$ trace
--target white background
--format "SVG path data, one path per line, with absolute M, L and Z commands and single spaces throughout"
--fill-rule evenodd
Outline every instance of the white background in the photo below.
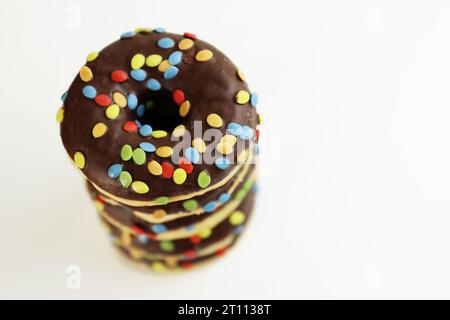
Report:
M 450 298 L 450 151 L 450 2 L 445 1 L 155 1 L 7 1 L 0 10 L 0 179 L 1 183 L 0 298 L 146 298 L 150 299 L 255 298 Z M 262 131 L 263 156 L 260 181 L 261 191 L 255 216 L 242 241 L 222 260 L 195 271 L 174 275 L 162 275 L 136 270 L 123 262 L 109 243 L 85 191 L 82 179 L 68 160 L 61 143 L 55 117 L 61 96 L 77 73 L 87 53 L 101 48 L 136 26 L 163 27 L 172 32 L 190 31 L 224 51 L 247 75 L 251 88 L 260 94 L 260 110 L 264 119 Z M 81 269 L 81 290 L 67 290 L 66 267 L 77 264 Z

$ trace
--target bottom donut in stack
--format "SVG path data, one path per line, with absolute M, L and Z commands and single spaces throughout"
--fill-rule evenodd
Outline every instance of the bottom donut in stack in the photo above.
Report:
M 147 265 L 157 271 L 189 269 L 224 254 L 238 239 L 250 217 L 254 201 L 256 172 L 253 164 L 245 164 L 232 179 L 222 186 L 198 197 L 183 202 L 175 202 L 150 208 L 130 207 L 120 204 L 100 193 L 87 181 L 87 186 L 90 194 L 96 205 L 101 220 L 105 226 L 114 245 L 118 247 L 121 252 L 131 259 Z

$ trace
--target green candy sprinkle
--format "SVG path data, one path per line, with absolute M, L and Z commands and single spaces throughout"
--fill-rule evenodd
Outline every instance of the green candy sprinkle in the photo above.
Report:
M 197 178 L 198 185 L 202 188 L 204 188 L 208 187 L 211 182 L 211 178 L 207 172 L 206 171 L 202 171 L 198 176 L 198 180 Z
M 174 250 L 175 248 L 174 244 L 172 243 L 174 242 L 168 241 L 162 241 L 160 244 L 161 249 L 165 251 L 170 252 Z
M 126 171 L 122 171 L 119 176 L 119 180 L 121 184 L 124 188 L 128 188 L 131 184 L 133 179 L 130 173 Z
M 155 203 L 163 205 L 167 204 L 169 200 L 169 197 L 160 197 L 154 200 L 155 202 Z
M 252 180 L 248 180 L 244 182 L 243 186 L 243 190 L 248 191 L 252 188 L 253 182 Z
M 122 146 L 120 154 L 123 161 L 127 161 L 131 159 L 133 155 L 133 150 L 131 146 L 127 144 Z
M 247 193 L 247 191 L 243 189 L 242 189 L 238 191 L 235 197 L 235 200 L 240 201 L 244 199 Z
M 134 150 L 132 154 L 132 157 L 134 161 L 137 165 L 143 165 L 146 161 L 146 155 L 145 151 L 140 148 L 138 148 Z
M 188 200 L 184 202 L 183 201 L 183 206 L 185 210 L 190 211 L 191 211 L 195 210 L 198 206 L 198 204 L 196 200 Z

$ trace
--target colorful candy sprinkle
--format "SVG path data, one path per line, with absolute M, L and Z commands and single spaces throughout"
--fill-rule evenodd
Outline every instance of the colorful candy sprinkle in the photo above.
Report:
M 184 125 L 179 125 L 173 130 L 172 135 L 174 137 L 179 137 L 183 136 L 186 130 L 186 129 Z
M 168 252 L 172 252 L 175 248 L 174 244 L 170 241 L 169 240 L 165 241 L 162 241 L 160 244 L 161 249 L 164 251 Z
M 153 54 L 149 56 L 148 56 L 146 60 L 146 65 L 149 67 L 154 67 L 158 66 L 161 62 L 163 58 L 159 55 L 157 54 Z
M 152 225 L 152 227 L 151 227 L 153 232 L 156 233 L 162 233 L 167 231 L 167 227 L 165 225 L 161 224 L 154 224 L 156 225 Z
M 131 159 L 133 155 L 133 150 L 131 146 L 127 144 L 126 144 L 122 146 L 120 154 L 123 161 L 127 161 Z
M 127 73 L 122 70 L 116 70 L 111 73 L 111 78 L 114 82 L 121 83 L 122 83 L 128 80 L 128 76 Z
M 57 123 L 61 123 L 63 121 L 64 117 L 64 107 L 60 107 L 62 108 L 59 108 L 56 115 L 56 119 Z
M 206 151 L 206 144 L 203 139 L 199 138 L 196 138 L 192 141 L 192 145 L 198 152 L 203 153 Z
M 256 107 L 258 103 L 259 98 L 258 97 L 257 93 L 252 93 L 250 97 L 250 103 L 252 107 Z
M 192 39 L 183 39 L 179 42 L 178 47 L 181 50 L 187 50 L 191 48 L 193 46 L 194 42 Z
M 139 147 L 145 151 L 149 153 L 155 152 L 156 151 L 156 147 L 152 144 L 148 142 L 143 142 L 139 144 Z
M 112 102 L 112 100 L 108 95 L 104 94 L 100 94 L 95 97 L 95 101 L 98 105 L 102 107 L 106 107 L 110 105 Z
M 167 162 L 163 162 L 161 166 L 162 168 L 162 176 L 167 179 L 171 179 L 173 175 L 174 169 L 173 165 L 171 163 Z
M 93 78 L 93 74 L 90 68 L 86 66 L 83 66 L 80 70 L 79 74 L 82 81 L 87 82 L 91 81 Z
M 145 163 L 146 159 L 146 155 L 145 151 L 139 148 L 137 148 L 133 151 L 132 155 L 133 161 L 138 165 L 142 165 Z
M 242 126 L 234 122 L 230 122 L 227 127 L 227 130 L 233 135 L 237 136 L 241 135 L 243 131 Z
M 214 113 L 212 113 L 207 116 L 207 122 L 210 126 L 215 128 L 219 128 L 223 125 L 223 121 L 221 117 L 218 115 Z
M 146 124 L 142 126 L 139 130 L 140 135 L 144 137 L 148 137 L 149 136 L 152 134 L 153 130 L 151 126 L 147 124 Z
M 185 117 L 188 113 L 190 109 L 191 105 L 188 99 L 181 104 L 179 109 L 179 113 L 181 117 Z
M 178 164 L 179 168 L 183 169 L 188 174 L 192 173 L 193 169 L 194 169 L 192 163 L 188 160 L 184 158 L 180 158 Z
M 169 134 L 166 131 L 162 130 L 156 130 L 152 132 L 152 137 L 158 139 L 166 137 Z
M 138 126 L 135 121 L 127 121 L 123 126 L 123 130 L 130 133 L 137 132 L 138 128 Z
M 125 95 L 120 92 L 117 91 L 113 93 L 113 102 L 120 106 L 118 107 L 124 108 L 127 104 L 127 99 Z
M 159 64 L 158 69 L 158 71 L 163 72 L 167 71 L 171 66 L 168 60 L 164 60 Z
M 172 94 L 172 97 L 174 101 L 177 105 L 181 105 L 185 100 L 185 95 L 183 91 L 179 89 L 175 89 Z
M 241 139 L 248 140 L 252 138 L 253 138 L 254 134 L 253 130 L 249 127 L 247 126 L 243 126 L 242 128 L 242 132 L 239 136 Z
M 94 138 L 99 138 L 103 136 L 106 132 L 107 130 L 107 126 L 103 123 L 98 123 L 93 127 L 92 132 L 92 134 Z
M 128 107 L 132 110 L 134 110 L 138 105 L 138 99 L 136 95 L 132 93 L 131 92 L 128 96 Z
M 243 72 L 239 69 L 237 71 L 237 75 L 240 80 L 245 81 L 246 81 L 246 78 Z
M 220 157 L 215 160 L 215 164 L 219 169 L 224 170 L 228 168 L 230 164 L 230 161 L 225 157 Z
M 192 211 L 196 209 L 198 206 L 198 204 L 196 200 L 186 200 L 188 201 L 184 201 L 183 204 L 184 209 L 188 211 Z
M 209 238 L 212 233 L 212 230 L 208 228 L 206 229 L 204 229 L 199 232 L 198 235 L 203 239 Z
M 137 29 L 136 27 L 134 31 L 137 33 L 148 33 L 152 32 L 153 29 L 149 28 L 142 27 L 138 27 Z
M 156 153 L 159 157 L 166 158 L 171 156 L 173 152 L 173 149 L 171 147 L 167 146 L 162 146 L 156 149 Z
M 200 160 L 200 155 L 198 150 L 192 147 L 187 147 L 184 153 L 184 157 L 192 163 L 198 163 Z
M 213 56 L 213 52 L 207 49 L 203 49 L 205 50 L 200 50 L 196 55 L 196 60 L 200 62 L 204 62 L 210 60 Z
M 174 66 L 179 64 L 181 62 L 182 58 L 182 52 L 178 51 L 174 51 L 176 52 L 171 53 L 168 59 L 169 63 Z
M 178 68 L 174 66 L 170 66 L 165 72 L 164 74 L 164 78 L 167 80 L 173 79 L 177 74 L 178 74 L 179 70 Z
M 161 85 L 158 80 L 154 79 L 149 79 L 147 82 L 147 86 L 150 90 L 155 91 L 157 91 L 161 89 Z
M 227 143 L 233 146 L 237 141 L 237 138 L 233 135 L 227 134 L 223 136 L 220 140 L 220 142 Z
M 230 154 L 233 150 L 233 146 L 228 143 L 223 142 L 219 142 L 221 143 L 217 144 L 216 149 L 218 152 L 224 155 L 226 155 Z
M 131 185 L 132 181 L 132 177 L 130 173 L 126 171 L 122 171 L 119 176 L 119 181 L 123 188 L 127 188 Z
M 232 225 L 236 226 L 242 224 L 245 220 L 245 215 L 240 211 L 236 211 L 232 213 L 229 219 L 229 221 Z
M 168 213 L 164 210 L 162 209 L 158 209 L 153 212 L 153 217 L 157 219 L 161 219 L 165 217 L 167 214 Z
M 186 171 L 181 168 L 178 168 L 174 171 L 173 176 L 173 180 L 175 184 L 180 185 L 184 183 L 186 181 L 187 175 Z
M 149 189 L 148 185 L 145 183 L 141 181 L 134 181 L 133 183 L 132 181 L 131 187 L 133 191 L 139 194 L 143 194 L 148 193 Z
M 163 169 L 162 167 L 157 161 L 153 160 L 149 162 L 147 166 L 150 173 L 156 176 L 158 176 L 162 174 L 163 173 Z
M 212 212 L 216 209 L 217 205 L 215 201 L 211 201 L 209 202 L 203 206 L 203 210 L 208 213 Z
M 157 33 L 164 33 L 166 32 L 165 28 L 161 27 L 158 27 L 153 30 Z
M 236 102 L 239 104 L 245 104 L 249 101 L 250 97 L 250 95 L 247 91 L 243 90 L 240 90 L 236 95 Z
M 220 195 L 219 197 L 219 201 L 222 205 L 223 204 L 229 201 L 231 197 L 232 196 L 228 193 L 224 193 Z
M 157 43 L 159 47 L 164 49 L 168 49 L 174 46 L 175 44 L 174 40 L 170 38 L 166 37 L 165 38 L 161 38 Z
M 136 34 L 136 33 L 132 31 L 127 31 L 129 32 L 125 32 L 121 34 L 121 39 L 126 39 L 134 37 Z
M 138 53 L 133 56 L 131 60 L 131 65 L 132 69 L 136 70 L 141 68 L 145 64 L 146 60 L 145 56 L 142 54 Z
M 198 176 L 197 183 L 198 181 L 198 185 L 202 188 L 204 188 L 208 187 L 211 182 L 211 178 L 209 174 L 205 171 L 202 171 Z
M 93 86 L 87 85 L 89 86 L 85 86 L 82 90 L 83 95 L 87 98 L 89 99 L 93 99 L 95 98 L 97 94 L 96 90 Z
M 107 118 L 113 120 L 117 118 L 119 116 L 120 112 L 120 107 L 116 104 L 112 104 L 106 109 L 105 113 Z
M 99 52 L 95 51 L 90 53 L 89 53 L 86 58 L 87 63 L 88 62 L 91 62 L 95 60 L 96 60 L 99 55 Z
M 160 205 L 164 205 L 168 203 L 169 201 L 169 197 L 167 197 L 161 196 L 163 197 L 158 197 L 158 198 L 154 200 L 156 204 Z
M 108 170 L 108 176 L 114 179 L 117 179 L 121 173 L 123 169 L 123 165 L 119 164 L 114 164 L 110 166 Z
M 147 76 L 147 72 L 145 70 L 141 69 L 136 69 L 138 70 L 133 70 L 130 72 L 130 76 L 135 80 L 140 82 L 145 80 Z
M 76 166 L 80 169 L 82 169 L 84 168 L 86 163 L 85 158 L 83 154 L 83 153 L 77 151 L 74 155 L 74 162 Z

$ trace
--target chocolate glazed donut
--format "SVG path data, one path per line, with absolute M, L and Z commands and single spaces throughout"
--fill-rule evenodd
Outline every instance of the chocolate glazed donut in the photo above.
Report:
M 220 210 L 222 218 L 230 216 L 241 206 L 245 196 L 235 197 L 253 169 L 257 153 L 259 115 L 256 110 L 258 96 L 249 90 L 243 74 L 223 53 L 190 33 L 179 35 L 165 32 L 163 28 L 140 29 L 122 34 L 120 39 L 100 51 L 89 54 L 84 65 L 63 97 L 63 106 L 58 110 L 57 119 L 61 126 L 61 135 L 64 147 L 78 169 L 82 172 L 98 202 L 121 207 L 110 211 L 123 211 L 131 216 L 135 214 L 152 230 L 144 233 L 152 241 L 178 239 L 189 232 L 176 233 L 165 226 L 164 222 L 177 220 L 176 226 L 188 225 L 192 227 L 204 220 L 194 217 L 205 214 L 211 215 Z M 253 195 L 244 207 L 252 208 Z M 227 201 L 236 202 L 225 212 Z M 180 250 L 165 250 L 179 253 Z M 154 248 L 146 243 L 146 248 Z

